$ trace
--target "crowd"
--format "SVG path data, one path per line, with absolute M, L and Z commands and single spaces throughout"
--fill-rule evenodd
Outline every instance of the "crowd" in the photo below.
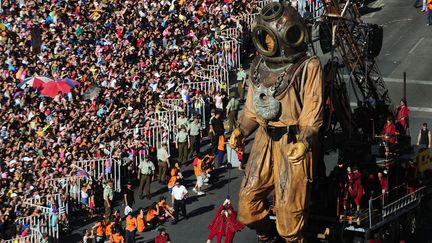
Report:
M 1 238 L 10 238 L 23 234 L 26 228 L 22 225 L 16 226 L 14 222 L 18 218 L 42 213 L 40 209 L 23 204 L 23 199 L 34 199 L 41 205 L 52 209 L 59 216 L 51 221 L 67 221 L 63 203 L 70 199 L 77 204 L 75 210 L 82 210 L 80 204 L 92 216 L 96 206 L 102 204 L 111 211 L 113 186 L 102 177 L 94 178 L 87 184 L 77 182 L 83 177 L 92 177 L 75 162 L 97 158 L 107 158 L 108 154 L 131 159 L 143 150 L 156 153 L 156 148 L 151 148 L 142 137 L 122 132 L 126 129 L 150 126 L 149 117 L 163 108 L 158 101 L 163 98 L 182 98 L 193 109 L 196 100 L 203 100 L 209 114 L 224 94 L 194 90 L 183 83 L 199 81 L 195 75 L 197 70 L 206 68 L 216 57 L 221 58 L 222 53 L 217 44 L 224 38 L 217 35 L 217 31 L 240 24 L 235 16 L 251 12 L 254 4 L 248 1 L 122 1 L 117 0 L 107 1 L 44 1 L 40 0 L 26 1 L 1 1 L 0 26 L 0 78 L 1 82 L 0 103 L 1 130 L 0 135 L 0 206 Z M 78 81 L 79 85 L 66 94 L 60 93 L 53 99 L 41 95 L 39 90 L 28 87 L 21 89 L 16 86 L 25 78 L 44 75 L 55 79 L 68 78 Z M 58 182 L 51 179 L 70 177 L 73 185 L 67 196 Z M 87 92 L 97 86 L 101 91 L 89 97 Z M 106 165 L 108 172 L 114 165 L 109 160 Z M 55 194 L 60 195 L 59 200 L 53 199 Z M 136 174 L 139 168 L 133 168 Z

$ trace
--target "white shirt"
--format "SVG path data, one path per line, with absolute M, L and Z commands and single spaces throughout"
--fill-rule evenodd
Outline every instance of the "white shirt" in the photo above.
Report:
M 173 196 L 175 200 L 183 200 L 185 195 L 188 193 L 187 189 L 182 185 L 178 186 L 174 186 L 172 190 L 172 196 Z

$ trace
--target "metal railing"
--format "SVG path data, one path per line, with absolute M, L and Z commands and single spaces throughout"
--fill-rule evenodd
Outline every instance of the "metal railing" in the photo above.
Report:
M 83 169 L 87 173 L 92 176 L 96 179 L 102 176 L 106 180 L 112 180 L 114 186 L 113 190 L 119 192 L 121 191 L 121 163 L 118 159 L 114 158 L 107 158 L 105 159 L 93 159 L 89 160 L 75 161 L 75 165 Z M 89 181 L 91 178 L 82 177 Z
M 42 213 L 39 215 L 34 215 L 20 218 L 15 221 L 16 224 L 19 225 L 29 224 L 31 228 L 36 229 L 43 235 L 46 234 L 50 237 L 50 242 L 58 242 L 59 240 L 59 225 L 58 221 L 60 220 L 60 217 L 51 212 L 49 213 Z M 31 205 L 39 209 L 42 207 L 35 205 Z M 52 209 L 46 208 L 50 211 Z
M 30 228 L 30 234 L 27 235 L 22 237 L 19 237 L 7 240 L 1 240 L 0 242 L 3 243 L 38 243 L 42 242 L 43 236 L 41 232 L 38 229 L 34 228 Z

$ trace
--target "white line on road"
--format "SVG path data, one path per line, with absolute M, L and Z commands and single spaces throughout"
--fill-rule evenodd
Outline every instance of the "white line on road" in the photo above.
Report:
M 412 54 L 415 50 L 421 43 L 425 38 L 423 37 L 418 40 L 418 41 L 409 52 L 409 54 Z
M 407 79 L 406 82 L 407 84 L 411 84 L 428 85 L 432 85 L 432 80 L 429 81 L 425 80 L 411 80 Z M 383 77 L 384 82 L 387 83 L 399 83 L 403 84 L 403 79 L 387 77 Z M 349 77 L 348 75 L 344 75 L 342 76 L 346 79 L 349 79 Z M 376 77 L 372 77 L 370 78 L 377 79 L 377 77 Z
M 415 112 L 419 112 L 432 113 L 432 108 L 428 107 L 416 107 L 410 106 L 409 109 L 410 111 Z M 357 103 L 355 102 L 350 102 L 351 107 L 357 107 Z

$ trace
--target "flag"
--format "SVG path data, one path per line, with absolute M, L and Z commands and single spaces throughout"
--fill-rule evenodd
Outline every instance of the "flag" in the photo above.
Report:
M 90 175 L 87 171 L 80 167 L 75 165 L 71 165 L 72 168 L 78 169 L 78 171 L 76 173 L 77 176 L 81 177 L 85 177 L 86 179 L 90 179 Z

